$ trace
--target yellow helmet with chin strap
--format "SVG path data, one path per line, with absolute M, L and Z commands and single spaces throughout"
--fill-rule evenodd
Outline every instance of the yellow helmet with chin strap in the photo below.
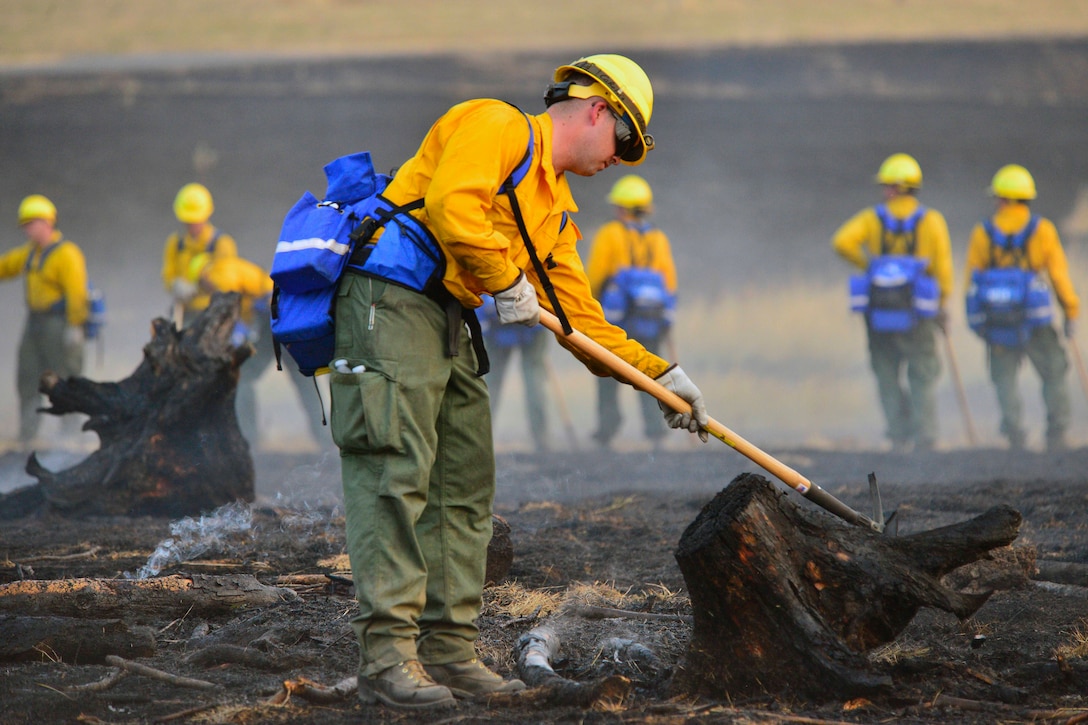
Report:
M 177 219 L 184 224 L 197 224 L 206 222 L 215 210 L 211 194 L 206 187 L 198 183 L 188 183 L 180 189 L 174 200 L 174 211 Z
M 990 190 L 992 196 L 999 198 L 1023 201 L 1035 199 L 1037 195 L 1036 186 L 1032 175 L 1022 166 L 1015 164 L 1003 166 L 993 177 Z
M 628 165 L 639 165 L 654 146 L 654 139 L 647 131 L 653 108 L 653 91 L 648 77 L 639 65 L 625 56 L 613 54 L 599 54 L 584 57 L 569 64 L 559 66 L 554 72 L 554 83 L 549 86 L 545 95 L 546 105 L 572 98 L 602 97 L 628 130 L 629 140 L 622 137 L 621 129 L 617 129 L 617 141 L 625 140 L 625 148 L 617 149 L 621 161 Z M 589 81 L 587 85 L 578 84 L 579 79 Z
M 652 204 L 653 196 L 651 186 L 641 177 L 634 174 L 628 174 L 617 181 L 613 186 L 608 196 L 609 203 L 621 207 L 629 209 L 648 209 Z
M 38 194 L 34 194 L 24 198 L 20 204 L 18 210 L 18 224 L 21 226 L 35 219 L 44 219 L 52 223 L 56 223 L 57 211 L 55 205 L 45 196 Z
M 922 185 L 922 172 L 918 163 L 912 156 L 904 153 L 897 153 L 890 156 L 880 165 L 875 181 L 880 184 L 895 186 L 908 189 L 920 189 Z

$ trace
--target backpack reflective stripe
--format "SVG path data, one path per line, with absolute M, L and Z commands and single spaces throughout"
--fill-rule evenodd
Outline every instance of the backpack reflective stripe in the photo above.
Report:
M 866 315 L 872 329 L 877 332 L 906 332 L 912 329 L 920 318 L 933 318 L 939 310 L 940 292 L 935 279 L 925 273 L 928 261 L 917 257 L 896 255 L 883 255 L 872 259 L 866 274 L 852 275 L 850 279 L 850 298 L 852 310 Z

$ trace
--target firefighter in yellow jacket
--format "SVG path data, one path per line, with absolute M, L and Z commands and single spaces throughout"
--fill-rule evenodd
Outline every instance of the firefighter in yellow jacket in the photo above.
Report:
M 236 347 L 248 342 L 254 346 L 254 354 L 241 366 L 236 395 L 236 412 L 241 432 L 252 447 L 257 447 L 260 442 L 256 383 L 275 359 L 269 317 L 269 306 L 274 284 L 267 272 L 260 266 L 240 257 L 215 257 L 208 253 L 199 253 L 190 262 L 187 277 L 200 294 L 209 296 L 218 292 L 232 292 L 241 295 L 239 321 L 231 338 Z M 288 373 L 299 395 L 300 402 L 305 410 L 311 434 L 319 445 L 327 438 L 322 420 L 321 403 L 315 391 L 293 365 L 293 360 L 288 360 Z
M 1043 274 L 1055 294 L 1064 315 L 1064 335 L 1071 339 L 1079 312 L 1079 298 L 1070 279 L 1067 259 L 1054 224 L 1050 220 L 1033 214 L 1029 204 L 1038 196 L 1034 178 L 1023 166 L 1013 164 L 1002 167 L 992 179 L 990 193 L 995 198 L 996 210 L 987 221 L 976 225 L 971 232 L 966 259 L 967 285 L 970 290 L 976 272 L 993 268 L 1017 268 Z M 1043 399 L 1046 409 L 1046 444 L 1048 450 L 1060 450 L 1067 446 L 1066 436 L 1071 414 L 1067 384 L 1068 358 L 1053 326 L 1049 324 L 1030 325 L 1023 340 L 987 339 L 989 368 L 1001 412 L 1000 429 L 1013 449 L 1022 449 L 1025 443 L 1021 402 L 1016 377 L 1024 358 L 1029 360 L 1041 378 Z M 995 336 L 972 325 L 985 338 Z
M 43 372 L 53 371 L 62 378 L 81 374 L 83 362 L 84 326 L 88 317 L 88 288 L 85 258 L 79 247 L 55 228 L 57 213 L 55 205 L 46 197 L 35 194 L 23 199 L 18 210 L 18 222 L 27 238 L 26 243 L 0 256 L 0 279 L 9 279 L 25 274 L 28 314 L 18 351 L 17 386 L 20 405 L 19 440 L 24 447 L 30 446 L 40 426 L 37 409 L 40 405 L 39 381 Z
M 602 304 L 607 319 L 623 328 L 630 337 L 637 340 L 653 353 L 661 354 L 671 327 L 677 284 L 676 270 L 669 240 L 663 231 L 651 222 L 653 195 L 650 185 L 640 175 L 628 174 L 617 181 L 607 195 L 616 212 L 616 218 L 602 226 L 594 237 L 586 270 L 592 293 Z M 608 447 L 620 428 L 622 421 L 618 398 L 620 384 L 610 376 L 598 379 L 598 427 L 593 437 L 601 446 Z M 653 396 L 639 393 L 645 436 L 655 447 L 660 444 L 666 429 Z
M 229 235 L 220 231 L 210 221 L 214 208 L 213 198 L 208 189 L 200 183 L 188 183 L 180 189 L 174 200 L 173 207 L 176 219 L 184 225 L 184 229 L 169 235 L 164 248 L 162 271 L 162 278 L 165 289 L 173 301 L 173 317 L 176 324 L 187 324 L 209 304 L 209 295 L 199 290 L 189 278 L 189 266 L 195 256 L 202 253 L 210 254 L 213 259 L 237 257 L 237 247 L 234 239 Z
M 949 234 L 945 219 L 939 211 L 922 205 L 916 195 L 922 184 L 922 172 L 917 161 L 907 154 L 897 153 L 888 157 L 879 168 L 875 181 L 882 187 L 883 203 L 859 211 L 833 234 L 832 245 L 836 252 L 861 270 L 870 270 L 874 260 L 887 255 L 907 256 L 925 260 L 924 273 L 936 281 L 939 293 L 935 308 L 917 316 L 911 312 L 909 329 L 885 328 L 881 323 L 882 317 L 871 309 L 866 311 L 867 332 L 871 366 L 877 381 L 878 392 L 893 450 L 898 452 L 932 450 L 938 437 L 936 386 L 941 368 L 935 335 L 943 334 L 947 324 L 947 303 L 953 287 L 953 264 Z M 901 382 L 905 371 L 907 385 Z
M 494 296 L 500 324 L 538 325 L 542 307 L 564 313 L 570 324 L 692 404 L 693 413 L 666 412 L 670 426 L 706 434 L 707 414 L 701 393 L 683 370 L 654 354 L 607 321 L 592 293 L 576 248 L 580 234 L 570 215 L 576 210 L 567 175 L 591 176 L 619 163 L 640 164 L 654 144 L 647 131 L 653 104 L 652 88 L 644 71 L 628 57 L 598 54 L 558 67 L 545 94 L 546 112 L 531 116 L 502 101 L 480 98 L 455 105 L 432 125 L 414 156 L 401 165 L 382 196 L 397 207 L 397 222 L 359 244 L 340 283 L 335 305 L 335 352 L 330 380 L 332 436 L 340 449 L 346 514 L 346 545 L 351 559 L 359 611 L 352 623 L 360 645 L 359 696 L 363 702 L 410 708 L 450 705 L 457 698 L 521 690 L 521 681 L 504 679 L 480 663 L 475 652 L 495 489 L 495 463 L 487 386 L 483 379 L 475 314 L 485 293 Z M 582 359 L 595 373 L 608 373 L 599 363 Z

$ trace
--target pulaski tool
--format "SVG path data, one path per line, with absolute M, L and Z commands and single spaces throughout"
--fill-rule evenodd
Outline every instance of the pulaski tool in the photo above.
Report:
M 884 533 L 885 527 L 878 491 L 874 497 L 874 519 L 851 508 L 789 466 L 763 451 L 711 417 L 705 429 L 708 433 L 731 447 L 819 506 L 850 523 L 868 528 L 877 533 Z M 545 309 L 541 309 L 541 323 L 555 334 L 562 336 L 576 349 L 604 365 L 619 377 L 678 412 L 688 412 L 691 408 L 687 402 L 592 339 L 575 329 L 567 336 L 556 316 Z M 875 475 L 870 480 L 871 491 L 875 491 Z

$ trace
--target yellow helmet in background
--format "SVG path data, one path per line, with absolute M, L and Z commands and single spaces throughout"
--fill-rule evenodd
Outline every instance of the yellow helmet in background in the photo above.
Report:
M 1000 198 L 1016 200 L 1031 200 L 1037 197 L 1036 185 L 1032 176 L 1025 167 L 1015 164 L 1011 164 L 1000 168 L 993 178 L 990 190 L 991 195 Z
M 589 98 L 598 96 L 605 99 L 609 105 L 632 132 L 632 141 L 629 148 L 621 154 L 621 162 L 630 165 L 637 165 L 643 161 L 648 151 L 654 148 L 654 139 L 647 131 L 653 109 L 653 90 L 648 77 L 639 65 L 625 56 L 613 54 L 599 54 L 585 57 L 568 64 L 559 66 L 554 73 L 554 82 L 547 90 L 545 97 L 547 105 L 571 98 Z M 585 87 L 570 82 L 579 76 L 585 76 L 593 82 Z
M 208 221 L 214 210 L 212 196 L 206 187 L 198 183 L 189 183 L 182 187 L 176 196 L 174 202 L 174 211 L 178 220 L 185 224 L 198 224 Z
M 652 205 L 653 196 L 651 186 L 641 177 L 634 174 L 628 174 L 617 181 L 613 186 L 607 198 L 611 204 L 629 209 L 648 208 Z
M 24 198 L 20 204 L 18 210 L 18 224 L 21 226 L 35 219 L 44 219 L 52 223 L 56 223 L 57 211 L 55 205 L 45 196 L 38 194 L 34 194 Z
M 896 153 L 884 160 L 879 169 L 876 178 L 876 182 L 883 185 L 893 185 L 901 188 L 912 189 L 920 189 L 922 185 L 922 172 L 918 163 L 912 156 L 904 153 Z
M 194 284 L 198 283 L 202 273 L 207 266 L 211 261 L 211 255 L 205 252 L 201 252 L 193 256 L 190 260 L 186 273 L 186 279 L 190 282 Z

